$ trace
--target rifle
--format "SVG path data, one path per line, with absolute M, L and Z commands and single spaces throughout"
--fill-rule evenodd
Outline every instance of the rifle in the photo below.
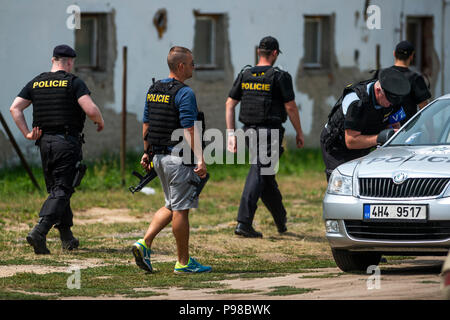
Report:
M 150 163 L 151 167 L 151 170 L 144 176 L 135 171 L 132 172 L 132 174 L 140 179 L 140 181 L 138 185 L 134 187 L 132 186 L 129 187 L 129 191 L 133 193 L 138 192 L 144 188 L 147 184 L 155 178 L 157 177 L 157 174 L 153 166 L 153 162 Z

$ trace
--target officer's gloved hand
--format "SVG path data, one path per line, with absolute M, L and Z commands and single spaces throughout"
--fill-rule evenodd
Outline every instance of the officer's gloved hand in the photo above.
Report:
M 385 143 L 394 135 L 395 131 L 396 130 L 389 128 L 391 129 L 386 129 L 380 132 L 377 137 L 377 145 L 382 145 Z

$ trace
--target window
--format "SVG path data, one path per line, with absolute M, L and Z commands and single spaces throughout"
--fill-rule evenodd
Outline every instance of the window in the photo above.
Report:
M 325 68 L 329 67 L 330 53 L 330 18 L 327 16 L 305 16 L 304 33 L 304 68 Z
M 427 73 L 432 71 L 431 65 L 433 45 L 432 26 L 433 22 L 432 17 L 407 17 L 406 24 L 407 24 L 406 33 L 406 39 L 411 42 L 414 46 L 415 50 L 415 54 L 411 66 L 416 71 L 424 73 Z
M 194 57 L 197 70 L 207 69 L 223 69 L 224 59 L 224 30 L 223 26 L 224 22 L 224 16 L 220 14 L 202 14 L 195 11 L 195 25 L 194 48 Z
M 106 47 L 105 43 L 106 23 L 106 14 L 81 14 L 81 28 L 75 30 L 75 51 L 77 52 L 76 65 L 77 69 L 92 69 L 99 70 L 103 69 L 104 65 L 102 62 L 101 56 L 105 55 L 105 51 Z
M 309 66 L 320 66 L 320 52 L 321 26 L 321 22 L 319 18 L 305 18 L 305 36 L 304 40 L 305 44 L 305 63 Z
M 216 23 L 214 18 L 206 16 L 200 16 L 196 18 L 196 24 L 195 29 L 196 39 L 195 48 L 198 48 L 195 55 L 196 63 L 199 65 L 207 67 L 207 66 L 214 67 L 215 65 L 215 41 Z

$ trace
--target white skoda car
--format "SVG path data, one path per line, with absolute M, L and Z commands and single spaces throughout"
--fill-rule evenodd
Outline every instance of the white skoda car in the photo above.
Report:
M 433 101 L 420 111 L 385 143 L 367 156 L 346 163 L 333 170 L 323 202 L 323 217 L 326 228 L 326 236 L 331 247 L 336 264 L 344 271 L 366 271 L 368 266 L 378 264 L 382 255 L 447 255 L 450 247 L 450 93 Z

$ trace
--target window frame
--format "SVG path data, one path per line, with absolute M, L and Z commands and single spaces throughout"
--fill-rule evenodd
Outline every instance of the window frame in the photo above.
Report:
M 80 19 L 88 19 L 93 21 L 93 28 L 92 41 L 90 51 L 91 58 L 90 56 L 91 64 L 81 64 L 77 61 L 75 65 L 76 70 L 85 70 L 98 71 L 102 69 L 99 58 L 100 52 L 100 39 L 101 37 L 100 32 L 102 32 L 100 27 L 99 27 L 101 19 L 107 19 L 107 13 L 81 13 Z M 75 51 L 77 51 L 76 41 L 77 37 L 76 35 L 77 29 L 75 29 Z
M 211 21 L 211 43 L 209 48 L 210 52 L 211 59 L 211 63 L 200 63 L 196 62 L 195 65 L 195 69 L 200 70 L 214 70 L 218 69 L 218 65 L 216 59 L 216 54 L 217 46 L 216 48 L 217 26 L 217 21 L 218 17 L 217 15 L 203 14 L 197 14 L 195 17 L 195 23 L 197 23 L 197 20 L 207 20 Z
M 416 38 L 412 42 L 415 47 L 415 50 L 413 62 L 410 67 L 414 70 L 420 72 L 422 64 L 422 44 L 423 28 L 422 24 L 423 24 L 422 20 L 420 17 L 410 16 L 411 17 L 407 17 L 406 24 L 407 25 L 406 30 L 406 37 L 408 37 L 409 33 L 409 27 L 412 23 L 414 25 L 416 29 L 416 33 L 414 34 L 414 38 Z M 412 40 L 411 38 L 410 41 Z
M 308 69 L 319 69 L 324 67 L 322 60 L 323 58 L 322 48 L 323 34 L 323 27 L 324 21 L 323 19 L 327 17 L 325 16 L 317 16 L 305 15 L 304 18 L 304 32 L 306 32 L 306 24 L 308 23 L 315 22 L 318 24 L 316 40 L 317 40 L 317 62 L 305 62 L 304 61 L 303 66 Z M 306 52 L 307 48 L 305 43 L 304 42 L 304 46 L 305 52 L 304 57 L 306 57 Z M 303 41 L 305 41 L 305 37 L 304 36 Z

